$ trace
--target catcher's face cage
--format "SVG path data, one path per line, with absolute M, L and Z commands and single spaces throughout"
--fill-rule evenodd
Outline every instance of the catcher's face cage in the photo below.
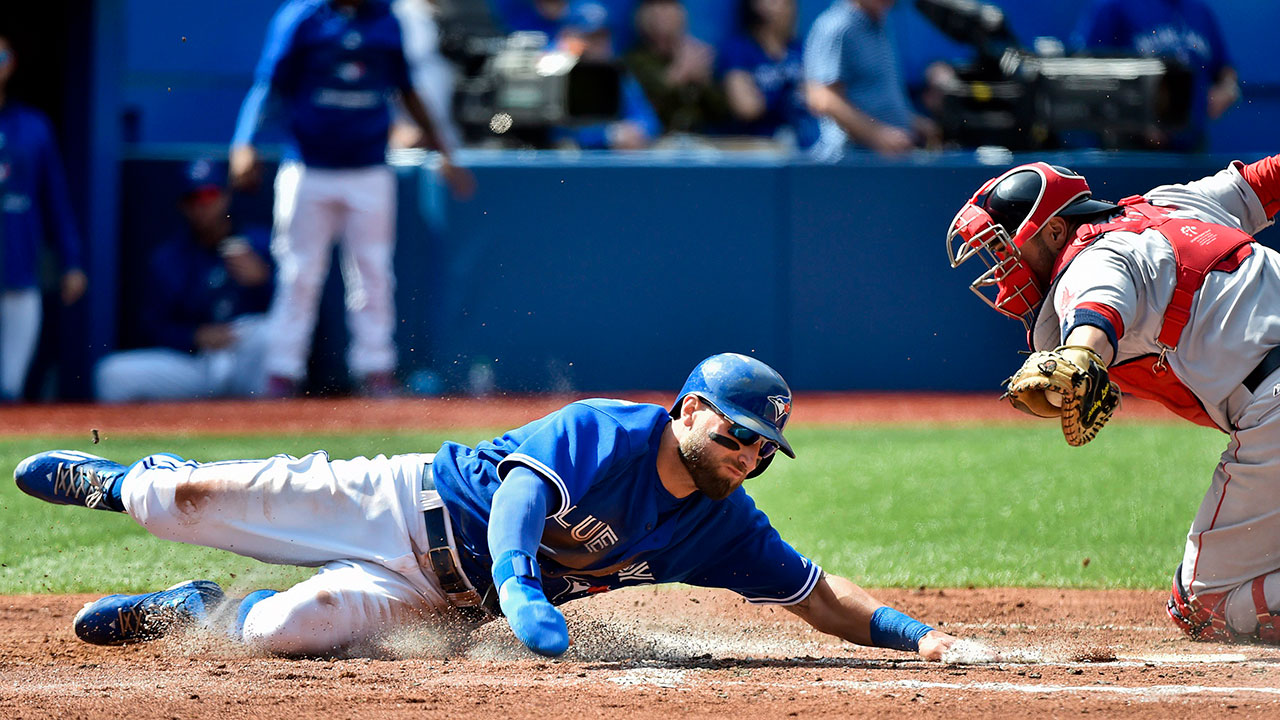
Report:
M 969 286 L 983 301 L 1003 314 L 1021 321 L 1030 329 L 1036 309 L 1044 297 L 1033 272 L 1022 260 L 1021 249 L 1028 240 L 1035 236 L 1047 221 L 1078 200 L 1090 198 L 1090 190 L 1084 178 L 1068 170 L 1039 162 L 1016 167 L 986 182 L 960 210 L 952 221 L 947 237 L 948 255 L 953 269 L 975 255 L 982 259 L 987 268 Z M 1030 206 L 1012 234 L 987 211 L 993 205 L 1012 204 L 1001 196 L 1001 183 L 1015 174 L 1019 188 L 1025 193 L 1028 180 L 1035 180 L 1031 185 L 1033 197 L 1018 200 L 1030 200 Z

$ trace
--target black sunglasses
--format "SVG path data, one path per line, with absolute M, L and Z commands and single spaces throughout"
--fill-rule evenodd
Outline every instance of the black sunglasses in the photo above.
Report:
M 763 438 L 761 434 L 749 428 L 735 422 L 713 405 L 706 403 L 708 407 L 730 424 L 729 432 L 733 439 L 712 431 L 709 435 L 712 440 L 731 450 L 736 451 L 741 449 L 741 445 L 750 446 L 755 444 Z M 779 445 L 772 440 L 764 439 L 760 446 L 758 457 L 762 459 L 770 456 L 778 450 Z

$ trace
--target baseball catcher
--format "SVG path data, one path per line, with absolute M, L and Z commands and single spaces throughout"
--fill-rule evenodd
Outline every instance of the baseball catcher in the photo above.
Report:
M 992 308 L 1025 324 L 1032 353 L 1007 383 L 1005 397 L 1017 408 L 1039 417 L 1060 417 L 1066 442 L 1078 447 L 1094 438 L 1118 407 L 1120 390 L 1159 402 L 1183 418 L 1230 434 L 1230 440 L 1189 533 L 1182 564 L 1175 573 L 1167 612 L 1176 624 L 1194 639 L 1230 641 L 1255 639 L 1280 645 L 1280 558 L 1274 551 L 1280 538 L 1280 372 L 1280 254 L 1255 242 L 1253 235 L 1271 225 L 1280 204 L 1280 155 L 1249 164 L 1236 161 L 1215 175 L 1182 185 L 1167 185 L 1112 203 L 1093 198 L 1086 179 L 1068 169 L 1040 162 L 1018 166 L 983 184 L 955 216 L 946 238 L 953 268 L 977 257 L 984 266 L 969 287 Z

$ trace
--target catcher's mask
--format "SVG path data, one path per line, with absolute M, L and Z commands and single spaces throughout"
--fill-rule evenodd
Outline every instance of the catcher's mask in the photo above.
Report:
M 953 269 L 973 256 L 979 256 L 987 268 L 970 285 L 971 290 L 999 312 L 1022 321 L 1029 329 L 1044 295 L 1033 273 L 1022 261 L 1021 249 L 1052 217 L 1088 215 L 1115 210 L 1116 204 L 1093 199 L 1085 178 L 1064 167 L 1035 162 L 1016 167 L 986 182 L 960 210 L 951 223 L 947 237 L 948 256 Z
M 725 353 L 712 356 L 700 362 L 687 379 L 670 412 L 672 418 L 678 418 L 682 402 L 689 394 L 697 397 L 735 425 L 731 433 L 739 441 L 749 444 L 757 440 L 750 435 L 762 436 L 793 459 L 796 455 L 782 433 L 791 411 L 792 403 L 791 391 L 782 376 L 763 362 L 741 354 Z M 762 453 L 755 469 L 748 473 L 748 479 L 762 474 L 776 455 L 771 449 L 767 455 Z

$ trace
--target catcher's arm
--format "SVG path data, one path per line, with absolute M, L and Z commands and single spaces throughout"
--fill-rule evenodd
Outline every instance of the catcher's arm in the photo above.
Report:
M 1113 352 L 1105 333 L 1091 326 L 1079 326 L 1072 331 L 1065 344 L 1051 351 L 1034 352 L 1007 382 L 1006 398 L 1018 409 L 1040 417 L 1060 417 L 1064 437 L 1070 445 L 1079 446 L 1092 440 L 1113 414 L 1119 403 L 1120 389 L 1110 380 L 1106 369 Z

